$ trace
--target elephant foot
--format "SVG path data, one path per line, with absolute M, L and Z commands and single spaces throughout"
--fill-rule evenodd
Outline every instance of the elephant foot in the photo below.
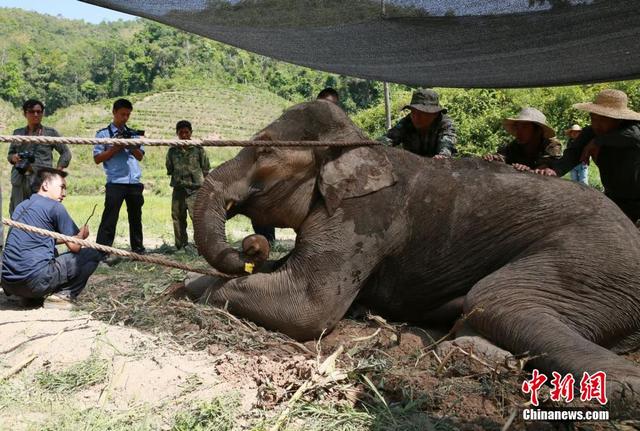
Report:
M 268 240 L 264 236 L 257 234 L 247 236 L 243 239 L 242 244 L 243 253 L 246 259 L 255 264 L 260 264 L 268 260 L 270 251 L 270 246 Z
M 196 273 L 190 272 L 185 279 L 183 291 L 189 299 L 195 302 L 206 302 L 207 292 L 211 289 L 217 289 L 224 284 L 225 280 L 214 276 L 203 275 Z
M 477 335 L 464 335 L 449 341 L 444 341 L 438 346 L 436 351 L 441 358 L 445 358 L 458 351 L 493 369 L 499 366 L 504 366 L 509 369 L 516 367 L 513 354 L 499 347 L 482 337 Z
M 607 376 L 607 391 L 608 403 L 603 407 L 610 411 L 610 418 L 618 420 L 625 420 L 629 419 L 640 420 L 640 378 L 632 377 L 624 377 L 619 379 Z

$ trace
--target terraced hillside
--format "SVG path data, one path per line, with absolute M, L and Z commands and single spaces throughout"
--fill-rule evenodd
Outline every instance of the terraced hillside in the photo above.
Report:
M 201 88 L 130 96 L 135 107 L 128 125 L 132 127 L 145 130 L 147 137 L 160 138 L 175 138 L 175 123 L 182 119 L 189 119 L 194 127 L 194 138 L 219 137 L 233 139 L 247 139 L 280 115 L 291 103 L 267 91 L 247 86 Z M 173 238 L 170 214 L 170 200 L 171 190 L 165 167 L 166 147 L 148 147 L 142 164 L 145 189 L 145 206 L 143 210 L 143 221 L 146 236 L 171 243 Z M 102 167 L 94 164 L 91 146 L 72 146 L 73 159 L 69 168 L 68 188 L 69 196 L 64 202 L 74 219 L 83 220 L 90 214 L 94 204 L 98 205 L 97 214 L 90 222 L 91 233 L 95 234 L 102 209 L 105 178 Z M 54 127 L 64 136 L 93 137 L 98 129 L 105 127 L 111 121 L 111 106 L 114 100 L 105 100 L 100 103 L 77 105 L 57 111 L 53 116 L 45 118 L 44 124 Z M 1 185 L 5 195 L 3 215 L 7 214 L 8 197 L 10 189 L 8 163 L 3 162 L 9 145 L 3 142 L 0 146 Z M 13 127 L 23 123 L 18 111 L 12 112 L 10 104 L 0 104 L 0 122 L 11 124 L 4 132 L 10 134 Z M 213 168 L 235 155 L 239 148 L 206 148 Z M 239 218 L 229 225 L 232 237 L 241 237 L 249 227 L 247 220 Z M 118 227 L 117 236 L 123 240 L 128 237 L 127 217 L 123 206 Z
M 267 91 L 247 86 L 226 87 L 215 87 L 204 89 L 191 89 L 130 96 L 135 108 L 128 123 L 131 127 L 145 130 L 145 136 L 155 138 L 175 138 L 175 123 L 182 119 L 190 120 L 194 128 L 194 138 L 217 137 L 233 139 L 247 139 L 278 116 L 291 103 Z M 46 124 L 53 126 L 65 136 L 93 137 L 96 131 L 106 126 L 111 120 L 111 110 L 112 100 L 106 100 L 99 103 L 73 106 L 59 111 L 53 116 L 46 119 Z M 101 192 L 104 182 L 102 168 L 94 164 L 91 146 L 72 146 L 73 159 L 70 171 L 75 178 L 70 184 L 70 191 L 76 194 L 88 195 Z M 167 147 L 148 147 L 143 164 L 143 179 L 148 192 L 165 197 L 171 193 L 165 169 L 165 158 Z M 216 166 L 237 154 L 238 148 L 206 148 L 212 165 Z
M 267 91 L 247 86 L 235 86 L 233 87 L 214 87 L 206 89 L 191 89 L 132 96 L 131 99 L 134 104 L 134 110 L 130 122 L 132 126 L 146 130 L 146 137 L 163 138 L 171 138 L 175 136 L 174 126 L 176 122 L 182 119 L 189 119 L 194 127 L 194 136 L 201 137 L 218 136 L 231 139 L 240 139 L 247 138 L 278 116 L 291 103 Z M 110 120 L 110 106 L 112 101 L 108 101 L 89 105 L 77 105 L 59 111 L 48 121 L 63 134 L 69 136 L 93 136 L 96 130 L 104 127 Z

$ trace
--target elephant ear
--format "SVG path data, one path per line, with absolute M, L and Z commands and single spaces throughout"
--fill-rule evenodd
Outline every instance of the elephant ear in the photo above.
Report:
M 344 199 L 352 198 L 366 195 L 392 185 L 396 182 L 391 163 L 383 153 L 368 147 L 359 147 L 345 151 L 338 157 L 324 164 L 321 169 L 318 184 L 319 190 L 324 199 L 327 210 L 331 216 Z

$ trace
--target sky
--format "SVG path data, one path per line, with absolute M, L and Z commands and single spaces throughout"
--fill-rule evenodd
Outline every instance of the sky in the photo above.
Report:
M 103 21 L 112 21 L 120 19 L 133 19 L 137 17 L 125 14 L 92 5 L 75 0 L 0 0 L 0 7 L 5 7 L 18 8 L 53 15 L 61 15 L 66 18 L 75 19 L 82 19 L 88 22 L 95 23 L 99 23 Z

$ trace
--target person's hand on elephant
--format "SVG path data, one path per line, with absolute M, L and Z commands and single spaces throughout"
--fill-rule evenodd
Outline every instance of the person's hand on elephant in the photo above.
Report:
M 435 159 L 440 160 L 449 158 L 449 156 L 442 154 L 438 154 L 434 156 L 433 155 L 433 159 Z
M 540 167 L 540 168 L 533 170 L 533 172 L 539 175 L 546 176 L 557 176 L 557 174 L 553 169 L 546 167 Z
M 531 171 L 531 168 L 528 166 L 523 164 L 515 163 L 511 166 L 516 170 L 522 172 L 527 172 Z
M 585 147 L 582 152 L 580 159 L 580 162 L 588 166 L 591 158 L 596 162 L 600 151 L 600 146 L 596 145 L 594 140 L 592 139 Z
M 483 155 L 482 158 L 487 161 L 505 162 L 505 158 L 503 155 L 497 154 L 485 154 L 487 155 Z

